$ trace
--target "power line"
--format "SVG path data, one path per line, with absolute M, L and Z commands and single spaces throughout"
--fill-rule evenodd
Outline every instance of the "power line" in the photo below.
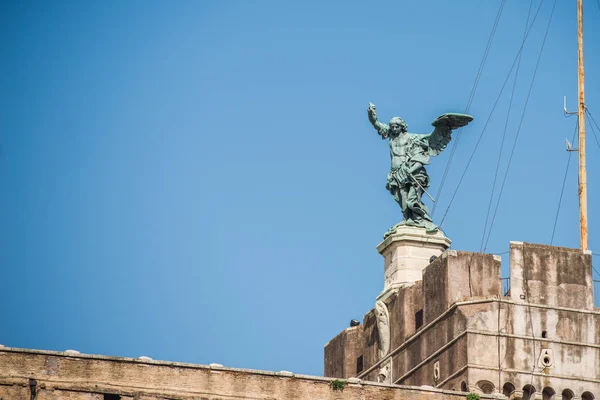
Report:
M 585 110 L 588 117 L 588 121 L 590 121 L 590 117 L 600 132 L 600 129 L 591 115 L 591 114 L 587 108 L 586 106 Z M 600 142 L 596 134 L 594 127 L 594 125 L 590 124 L 591 128 L 592 128 L 592 132 L 595 138 L 596 142 L 600 149 Z
M 526 111 L 537 73 L 545 45 L 547 37 L 552 20 L 557 0 L 554 0 L 551 12 L 542 43 L 530 85 L 525 102 L 524 107 L 513 144 L 505 173 L 492 219 L 485 248 L 486 248 L 490 238 L 493 226 L 507 178 L 510 168 L 516 146 L 520 133 Z
M 502 0 L 495 19 L 483 56 L 470 93 L 464 113 L 468 113 L 477 89 L 484 67 L 486 61 L 488 57 L 489 53 L 505 3 L 506 0 Z M 439 200 L 439 199 L 446 180 L 453 159 L 455 154 L 458 143 L 460 139 L 462 128 L 460 128 L 456 134 L 456 139 L 455 139 L 451 149 L 449 158 L 445 169 L 435 198 Z M 434 215 L 438 202 L 435 202 L 433 206 L 431 214 Z
M 498 158 L 489 202 L 480 246 L 480 252 L 483 251 L 484 242 L 492 203 L 501 160 L 509 120 L 519 72 L 522 56 L 522 52 L 518 58 L 517 68 L 516 70 L 508 108 L 500 149 L 498 154 Z M 526 20 L 522 45 L 525 40 L 531 12 L 533 0 L 531 0 Z
M 567 162 L 560 195 L 556 214 L 550 244 L 552 245 L 555 233 L 561 205 L 568 171 L 571 157 L 572 153 L 573 152 L 569 151 Z M 575 139 L 577 131 L 578 131 L 579 121 L 577 121 L 574 132 L 572 142 L 573 143 Z
M 522 44 L 517 53 L 510 69 L 502 86 L 499 94 L 494 104 L 482 131 L 478 139 L 470 157 L 464 170 L 460 178 L 457 186 L 453 194 L 449 204 L 440 223 L 440 227 L 441 227 L 445 219 L 450 208 L 467 171 L 470 165 L 487 127 L 506 85 L 515 66 L 519 56 L 523 50 L 526 39 Z M 545 0 L 542 0 L 535 14 L 530 27 L 527 32 L 526 37 L 527 38 L 532 29 L 536 19 L 543 4 Z

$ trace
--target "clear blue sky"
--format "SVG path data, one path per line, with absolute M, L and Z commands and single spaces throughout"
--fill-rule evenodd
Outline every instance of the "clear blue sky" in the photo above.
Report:
M 0 158 L 0 233 L 2 274 L 0 343 L 7 346 L 129 356 L 262 369 L 322 375 L 322 346 L 354 318 L 361 320 L 382 288 L 383 260 L 375 249 L 385 231 L 402 217 L 399 209 L 385 189 L 389 150 L 367 121 L 367 101 L 376 103 L 382 121 L 398 114 L 407 120 L 410 132 L 429 133 L 431 121 L 444 112 L 463 112 L 500 2 L 475 0 L 456 2 L 283 2 L 133 1 L 62 2 L 3 1 L 0 6 L 1 79 Z M 576 8 L 573 2 L 558 2 L 487 251 L 505 253 L 511 240 L 549 244 L 566 163 L 565 138 L 572 137 L 576 120 L 562 116 L 563 95 L 575 109 L 577 89 Z M 433 220 L 440 221 L 520 45 L 530 2 L 508 0 L 471 111 L 476 120 L 464 130 Z M 511 78 L 443 225 L 456 250 L 479 251 L 512 83 Z M 504 172 L 552 4 L 545 1 L 525 46 L 500 171 Z M 596 1 L 586 0 L 586 90 L 588 107 L 600 124 L 600 9 Z M 573 156 L 554 244 L 578 248 L 577 170 Z M 590 249 L 600 253 L 600 148 L 588 129 Z M 437 192 L 450 152 L 446 151 L 431 162 L 432 194 Z

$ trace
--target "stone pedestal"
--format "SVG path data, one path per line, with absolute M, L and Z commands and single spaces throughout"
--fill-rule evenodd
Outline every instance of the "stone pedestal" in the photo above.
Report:
M 438 257 L 450 246 L 451 242 L 440 230 L 434 233 L 427 233 L 425 228 L 406 226 L 400 226 L 395 233 L 384 239 L 377 247 L 378 252 L 384 257 L 384 289 L 376 300 L 382 300 L 386 298 L 397 288 L 411 285 L 415 282 L 422 280 L 422 271 L 429 263 L 432 256 Z

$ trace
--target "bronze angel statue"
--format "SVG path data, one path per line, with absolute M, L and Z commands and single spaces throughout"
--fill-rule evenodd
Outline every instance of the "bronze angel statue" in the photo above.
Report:
M 450 113 L 443 114 L 432 122 L 434 129 L 430 134 L 415 134 L 407 132 L 408 126 L 401 117 L 393 117 L 388 124 L 378 122 L 375 104 L 369 103 L 368 112 L 369 120 L 383 139 L 389 139 L 391 162 L 391 168 L 388 174 L 386 188 L 392 195 L 401 208 L 403 215 L 403 220 L 388 231 L 386 236 L 395 232 L 397 227 L 403 225 L 423 227 L 429 232 L 433 232 L 439 229 L 432 221 L 428 208 L 422 201 L 422 197 L 429 187 L 430 180 L 425 168 L 430 162 L 430 157 L 440 154 L 450 142 L 452 130 L 465 126 L 474 119 L 470 115 Z

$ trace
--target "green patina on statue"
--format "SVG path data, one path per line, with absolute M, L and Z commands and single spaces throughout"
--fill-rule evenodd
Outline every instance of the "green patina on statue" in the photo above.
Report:
M 401 208 L 404 219 L 388 231 L 385 236 L 395 233 L 397 227 L 403 225 L 423 227 L 429 232 L 434 232 L 439 229 L 432 221 L 428 208 L 421 199 L 424 193 L 431 197 L 427 191 L 430 181 L 424 166 L 429 164 L 431 156 L 436 156 L 444 150 L 450 141 L 452 130 L 465 126 L 474 119 L 470 115 L 450 113 L 444 114 L 433 121 L 434 131 L 429 134 L 415 134 L 406 132 L 408 127 L 401 117 L 393 117 L 388 124 L 380 123 L 377 118 L 375 104 L 369 103 L 368 114 L 370 121 L 383 139 L 389 139 L 391 162 L 391 169 L 388 174 L 386 188 L 392 195 Z

